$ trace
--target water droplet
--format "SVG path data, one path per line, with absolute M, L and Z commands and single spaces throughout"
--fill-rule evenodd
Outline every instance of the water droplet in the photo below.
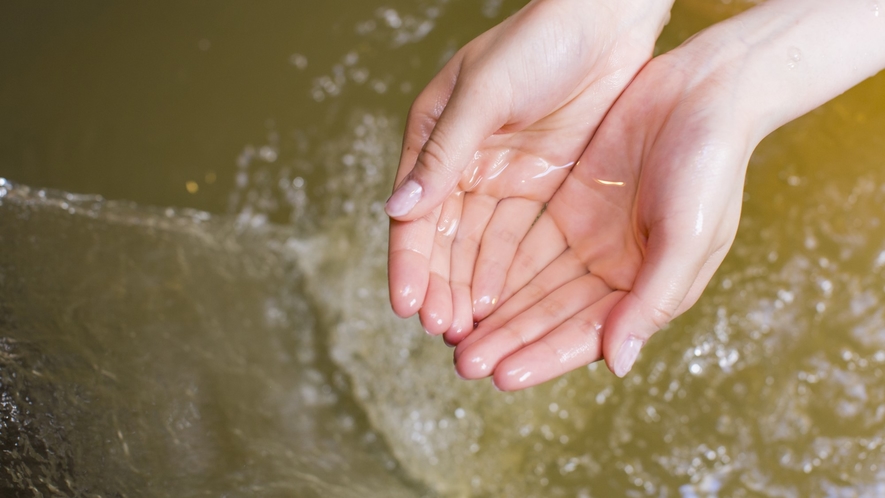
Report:
M 798 48 L 794 47 L 789 47 L 787 54 L 788 59 L 787 66 L 790 70 L 791 69 L 795 68 L 802 59 L 802 53 Z

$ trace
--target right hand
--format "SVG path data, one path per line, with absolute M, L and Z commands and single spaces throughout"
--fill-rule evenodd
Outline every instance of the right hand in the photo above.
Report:
M 472 330 L 474 321 L 482 319 L 493 310 L 504 286 L 505 274 L 521 240 L 568 173 L 615 100 L 652 55 L 655 41 L 667 19 L 672 0 L 534 0 L 525 8 L 462 48 L 418 96 L 409 114 L 394 192 L 386 207 L 390 216 L 389 279 L 392 308 L 403 318 L 419 311 L 424 328 L 432 334 L 446 333 L 448 343 L 457 343 Z M 474 276 L 474 268 L 481 268 L 483 273 Z
M 617 376 L 628 373 L 640 349 L 656 331 L 695 303 L 733 242 L 739 219 L 744 175 L 749 157 L 760 137 L 741 102 L 732 99 L 737 70 L 705 72 L 689 46 L 650 61 L 611 110 L 587 150 L 520 245 L 507 278 L 502 305 L 459 345 L 455 352 L 457 370 L 462 377 L 474 379 L 494 375 L 495 385 L 504 390 L 523 389 L 604 357 Z

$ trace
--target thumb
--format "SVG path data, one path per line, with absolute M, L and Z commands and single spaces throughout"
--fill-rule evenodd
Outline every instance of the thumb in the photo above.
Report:
M 632 369 L 641 349 L 651 336 L 689 308 L 697 301 L 727 251 L 727 246 L 722 250 L 715 250 L 712 254 L 707 250 L 708 244 L 693 237 L 679 238 L 680 232 L 653 239 L 650 234 L 645 259 L 640 267 L 633 287 L 612 310 L 605 322 L 603 338 L 603 355 L 610 370 L 618 376 L 623 377 Z
M 483 141 L 502 127 L 501 110 L 510 107 L 503 93 L 489 92 L 489 81 L 462 79 L 458 81 L 434 124 L 434 114 L 439 106 L 438 91 L 433 81 L 416 101 L 409 116 L 398 176 L 412 168 L 405 177 L 398 180 L 395 191 L 387 202 L 385 209 L 389 216 L 400 221 L 414 220 L 425 215 L 441 204 L 448 195 L 454 191 L 464 170 L 473 158 Z M 429 136 L 425 132 L 428 122 L 433 123 Z M 413 152 L 420 149 L 416 158 Z M 409 164 L 414 159 L 414 165 Z

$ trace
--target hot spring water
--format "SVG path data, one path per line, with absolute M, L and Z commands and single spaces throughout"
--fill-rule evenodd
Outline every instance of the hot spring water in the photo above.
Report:
M 361 18 L 340 28 L 347 46 L 329 48 L 326 60 L 295 53 L 280 64 L 321 68 L 299 88 L 313 104 L 307 127 L 279 119 L 242 143 L 228 166 L 212 166 L 224 195 L 198 201 L 213 188 L 208 175 L 190 175 L 197 189 L 182 180 L 178 194 L 202 209 L 146 207 L 157 199 L 135 204 L 14 183 L 28 174 L 0 162 L 0 228 L 0 494 L 15 496 L 286 496 L 349 497 L 432 496 L 602 497 L 615 496 L 882 496 L 885 479 L 885 228 L 882 215 L 885 198 L 885 78 L 876 78 L 773 135 L 760 146 L 750 164 L 742 224 L 734 248 L 698 305 L 650 342 L 632 373 L 621 381 L 597 364 L 521 393 L 498 393 L 489 383 L 460 381 L 452 370 L 450 350 L 424 334 L 416 320 L 400 321 L 388 309 L 386 285 L 386 219 L 382 210 L 398 153 L 404 110 L 420 83 L 409 71 L 428 76 L 450 50 L 474 34 L 457 24 L 465 12 L 489 24 L 517 6 L 488 1 L 480 5 L 453 1 L 376 4 Z M 661 44 L 669 47 L 704 23 L 741 7 L 697 1 L 678 8 Z M 418 69 L 389 69 L 391 55 L 399 57 Z

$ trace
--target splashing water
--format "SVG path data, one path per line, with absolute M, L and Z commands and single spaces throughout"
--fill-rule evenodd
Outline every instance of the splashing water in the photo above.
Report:
M 763 142 L 751 165 L 742 226 L 733 251 L 696 308 L 650 342 L 630 377 L 619 381 L 597 364 L 521 393 L 498 393 L 486 382 L 463 382 L 453 374 L 449 350 L 425 335 L 415 320 L 400 321 L 389 311 L 386 286 L 386 220 L 382 210 L 399 150 L 401 123 L 388 111 L 348 111 L 332 132 L 269 126 L 264 142 L 244 147 L 232 175 L 228 215 L 148 207 L 0 182 L 0 494 L 199 496 L 554 496 L 882 496 L 885 469 L 885 347 L 883 297 L 885 178 L 875 138 L 885 132 L 883 113 L 858 118 L 883 91 L 881 77 Z M 330 105 L 360 84 L 379 94 L 404 83 L 366 63 L 370 50 L 347 49 L 329 65 L 298 52 L 285 62 L 300 71 L 322 68 L 309 87 L 309 96 Z M 441 18 L 443 2 L 426 2 L 420 15 L 388 6 L 356 26 L 376 46 L 400 47 L 420 41 Z M 482 13 L 499 11 L 501 2 L 484 2 Z M 718 12 L 748 1 L 707 7 Z

